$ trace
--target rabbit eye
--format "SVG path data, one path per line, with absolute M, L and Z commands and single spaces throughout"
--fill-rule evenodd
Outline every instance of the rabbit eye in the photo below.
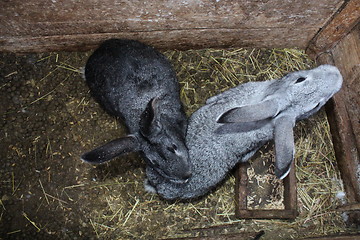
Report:
M 301 77 L 297 79 L 295 83 L 300 83 L 306 80 L 306 78 L 302 77 Z
M 167 150 L 173 153 L 175 153 L 176 149 L 177 151 L 177 146 L 175 145 L 170 146 L 172 147 L 167 147 Z

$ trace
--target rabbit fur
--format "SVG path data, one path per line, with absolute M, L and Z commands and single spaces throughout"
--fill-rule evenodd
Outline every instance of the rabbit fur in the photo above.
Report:
M 123 120 L 129 131 L 129 135 L 114 140 L 82 155 L 81 159 L 86 162 L 96 164 L 105 162 L 125 153 L 137 151 L 143 153 L 146 163 L 161 176 L 170 181 L 185 182 L 191 175 L 188 152 L 185 142 L 187 119 L 181 103 L 179 93 L 180 89 L 175 72 L 166 57 L 151 47 L 134 40 L 110 39 L 101 44 L 88 59 L 85 69 L 85 78 L 92 95 L 108 113 Z
M 278 80 L 272 80 L 260 82 L 249 82 L 238 86 L 208 99 L 205 105 L 192 114 L 189 120 L 186 141 L 189 151 L 193 174 L 187 183 L 172 183 L 161 177 L 151 167 L 147 167 L 147 188 L 157 193 L 165 199 L 191 199 L 199 197 L 207 193 L 216 186 L 237 163 L 248 161 L 260 147 L 273 138 L 275 145 L 275 175 L 282 180 L 288 173 L 294 156 L 294 149 L 293 128 L 296 121 L 306 118 L 316 112 L 342 87 L 342 76 L 336 67 L 328 65 L 322 65 L 311 70 L 304 70 L 290 73 Z

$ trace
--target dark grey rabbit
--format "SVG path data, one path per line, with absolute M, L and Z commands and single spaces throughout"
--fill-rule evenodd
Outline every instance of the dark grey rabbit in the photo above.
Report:
M 130 134 L 122 138 L 116 139 L 104 145 L 82 155 L 81 159 L 87 162 L 96 164 L 105 162 L 125 153 L 138 151 L 143 153 L 148 167 L 169 181 L 184 182 L 191 176 L 188 151 L 185 144 L 185 136 L 187 124 L 187 120 L 181 104 L 179 93 L 180 88 L 175 73 L 166 57 L 151 47 L 134 40 L 111 39 L 104 42 L 88 59 L 85 69 L 85 78 L 93 96 L 107 112 L 124 120 Z
M 165 199 L 185 199 L 194 198 L 204 195 L 217 185 L 238 162 L 246 162 L 263 144 L 274 138 L 276 155 L 275 168 L 275 175 L 282 180 L 288 173 L 294 156 L 294 149 L 293 128 L 296 121 L 306 118 L 316 112 L 342 87 L 342 76 L 336 67 L 328 65 L 323 65 L 311 70 L 292 72 L 280 79 L 261 82 L 251 82 L 243 84 L 222 93 L 207 100 L 206 105 L 193 113 L 189 120 L 186 139 L 189 152 L 193 175 L 187 183 L 179 184 L 172 183 L 160 176 L 150 168 L 147 169 L 147 186 L 149 190 L 155 191 Z

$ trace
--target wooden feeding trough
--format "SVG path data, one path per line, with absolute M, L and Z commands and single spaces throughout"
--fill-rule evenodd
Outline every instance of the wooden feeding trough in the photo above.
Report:
M 360 0 L 260 0 L 254 1 L 246 0 L 234 1 L 216 0 L 206 1 L 202 0 L 176 1 L 159 0 L 155 1 L 112 1 L 108 0 L 100 1 L 91 0 L 83 1 L 56 1 L 34 0 L 25 1 L 15 0 L 13 1 L 0 1 L 0 51 L 23 52 L 68 51 L 80 51 L 94 48 L 102 41 L 109 38 L 126 38 L 137 39 L 161 49 L 186 49 L 218 47 L 268 47 L 295 47 L 306 49 L 307 53 L 320 64 L 327 63 L 336 65 L 342 72 L 344 79 L 343 89 L 326 107 L 331 128 L 338 166 L 341 172 L 349 204 L 360 203 L 359 166 L 360 132 Z M 296 200 L 293 192 L 285 189 L 285 210 L 280 212 L 268 211 L 247 211 L 244 199 L 237 197 L 237 213 L 238 217 L 267 218 L 277 217 L 284 218 L 294 218 L 296 214 Z M 246 186 L 244 166 L 240 166 L 237 183 L 238 192 L 243 192 Z M 349 220 L 359 223 L 360 216 L 359 211 L 353 211 Z M 294 183 L 295 179 L 292 173 L 284 186 Z
M 251 219 L 295 219 L 298 214 L 297 209 L 297 192 L 295 170 L 295 165 L 293 161 L 291 168 L 291 170 L 288 175 L 283 181 L 284 188 L 284 192 L 283 201 L 284 209 L 269 209 L 264 210 L 258 209 L 248 209 L 247 198 L 248 195 L 252 195 L 248 188 L 248 177 L 247 173 L 248 163 L 241 163 L 238 168 L 236 172 L 235 199 L 235 213 L 236 217 L 240 218 Z

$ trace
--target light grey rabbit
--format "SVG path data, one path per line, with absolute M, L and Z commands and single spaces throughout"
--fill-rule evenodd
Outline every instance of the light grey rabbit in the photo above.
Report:
M 93 96 L 107 112 L 124 120 L 130 134 L 122 138 L 116 139 L 108 143 L 82 155 L 81 159 L 87 162 L 96 164 L 105 162 L 125 153 L 137 151 L 143 153 L 148 166 L 169 181 L 180 182 L 187 181 L 191 174 L 188 151 L 185 144 L 185 138 L 187 123 L 187 119 L 181 103 L 179 94 L 180 88 L 175 73 L 166 57 L 151 47 L 134 40 L 111 39 L 104 42 L 88 59 L 85 69 L 85 78 Z
M 336 67 L 328 65 L 323 65 L 313 69 L 294 72 L 287 75 L 280 79 L 260 82 L 249 82 L 238 86 L 208 99 L 205 105 L 191 115 L 189 122 L 186 139 L 189 152 L 193 175 L 188 182 L 181 184 L 174 184 L 161 177 L 151 168 L 147 168 L 147 178 L 146 187 L 150 190 L 154 191 L 166 199 L 187 199 L 194 198 L 204 195 L 216 186 L 237 163 L 248 161 L 260 147 L 270 140 L 274 138 L 276 155 L 275 166 L 275 175 L 282 180 L 288 173 L 294 156 L 294 149 L 293 128 L 296 121 L 306 118 L 316 112 L 342 87 L 342 76 Z

